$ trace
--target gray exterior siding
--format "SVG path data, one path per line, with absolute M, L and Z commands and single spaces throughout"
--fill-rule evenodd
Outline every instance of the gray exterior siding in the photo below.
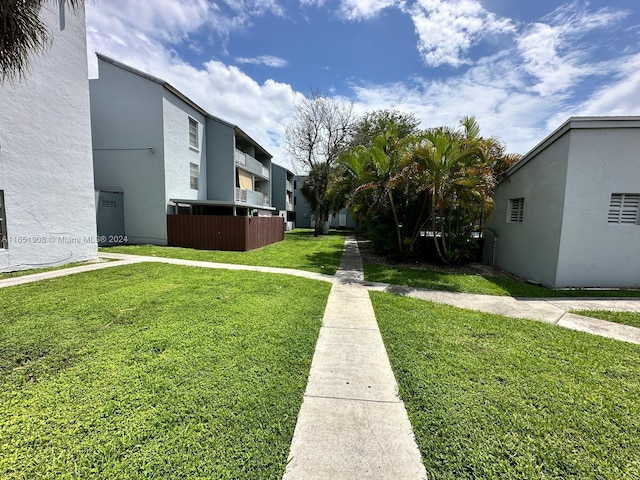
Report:
M 640 287 L 640 257 L 637 253 L 637 247 L 640 243 L 640 225 L 619 225 L 606 222 L 612 193 L 640 193 L 640 158 L 637 153 L 640 142 L 640 117 L 612 118 L 595 118 L 572 118 L 531 151 L 508 173 L 508 177 L 497 187 L 494 197 L 495 209 L 486 222 L 484 261 L 491 264 L 494 258 L 496 265 L 525 279 L 552 287 Z M 509 199 L 524 198 L 523 222 L 507 222 Z M 498 235 L 495 245 L 493 231 Z
M 99 60 L 99 79 L 90 81 L 95 185 L 97 190 L 123 191 L 125 230 L 129 243 L 147 243 L 166 244 L 166 208 L 163 121 L 163 89 L 161 85 L 104 61 Z
M 235 198 L 235 167 L 234 160 L 235 138 L 234 128 L 231 126 L 222 122 L 217 119 L 208 117 L 206 121 L 206 138 L 208 149 L 208 161 L 209 167 L 207 170 L 207 192 L 208 198 L 212 200 L 233 202 Z

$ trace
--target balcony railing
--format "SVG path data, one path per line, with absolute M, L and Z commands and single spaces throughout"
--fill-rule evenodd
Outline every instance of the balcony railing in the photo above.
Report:
M 234 158 L 235 164 L 242 167 L 249 172 L 259 176 L 269 181 L 270 175 L 269 168 L 254 158 L 250 155 L 243 152 L 235 148 L 234 154 Z
M 270 207 L 270 202 L 268 196 L 256 191 L 237 188 L 235 190 L 235 195 L 236 201 L 242 203 L 246 203 L 250 205 L 255 205 L 267 207 Z

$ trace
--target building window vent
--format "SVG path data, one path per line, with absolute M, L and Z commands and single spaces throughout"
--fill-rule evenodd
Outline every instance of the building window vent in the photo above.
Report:
M 102 207 L 105 208 L 116 208 L 117 206 L 116 201 L 114 200 L 102 200 Z
M 510 223 L 519 223 L 523 222 L 524 204 L 524 198 L 515 198 L 513 199 L 509 199 L 509 205 L 507 221 Z
M 189 146 L 197 151 L 199 149 L 198 126 L 198 121 L 189 116 Z
M 0 249 L 8 249 L 8 240 L 6 226 L 5 206 L 4 201 L 4 191 L 0 189 Z
M 638 223 L 640 208 L 640 194 L 614 193 L 611 196 L 608 214 L 608 223 L 613 224 L 628 224 L 637 225 Z
M 190 163 L 190 188 L 198 191 L 199 185 L 198 186 L 199 181 L 199 168 L 198 164 Z

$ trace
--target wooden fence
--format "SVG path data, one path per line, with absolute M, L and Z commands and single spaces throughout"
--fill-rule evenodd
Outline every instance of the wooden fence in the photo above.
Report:
M 207 215 L 167 215 L 168 246 L 174 246 L 201 249 L 239 251 L 246 251 L 251 250 L 284 240 L 284 222 L 282 217 L 217 216 Z

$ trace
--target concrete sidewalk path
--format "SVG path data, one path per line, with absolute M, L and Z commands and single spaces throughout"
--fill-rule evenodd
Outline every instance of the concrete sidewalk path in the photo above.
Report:
M 308 382 L 292 442 L 287 469 L 282 480 L 345 480 L 368 479 L 410 480 L 427 478 L 404 405 L 397 395 L 397 386 L 374 314 L 367 287 L 362 284 L 362 266 L 356 241 L 353 237 L 348 237 L 345 242 L 343 257 L 330 293 L 313 359 Z
M 381 283 L 365 283 L 368 288 L 404 296 L 451 305 L 457 307 L 518 318 L 541 321 L 563 327 L 640 345 L 640 329 L 635 327 L 570 313 L 570 310 L 640 311 L 640 298 L 598 298 L 555 298 L 551 299 L 539 298 L 519 298 L 429 290 Z
M 94 262 L 79 266 L 20 276 L 0 280 L 0 288 L 19 285 L 91 271 L 120 266 L 146 262 L 162 263 L 203 268 L 252 271 L 289 275 L 328 282 L 334 282 L 335 276 L 300 270 L 285 268 L 254 266 L 209 262 L 160 257 L 143 256 L 103 252 L 99 252 L 99 258 L 111 260 L 107 262 Z

